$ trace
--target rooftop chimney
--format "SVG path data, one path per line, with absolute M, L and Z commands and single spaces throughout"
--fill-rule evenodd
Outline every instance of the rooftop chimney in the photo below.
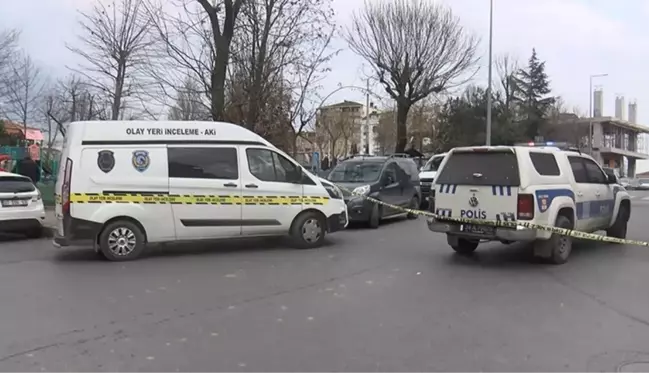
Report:
M 626 112 L 625 101 L 624 96 L 616 96 L 615 105 L 615 118 L 620 120 L 624 120 L 626 119 L 626 115 L 625 110 Z
M 637 104 L 634 99 L 633 101 L 629 102 L 628 107 L 628 121 L 633 124 L 637 124 Z

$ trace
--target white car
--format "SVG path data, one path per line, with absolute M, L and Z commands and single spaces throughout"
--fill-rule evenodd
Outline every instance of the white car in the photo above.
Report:
M 0 172 L 0 233 L 17 233 L 24 234 L 31 238 L 37 238 L 43 235 L 43 222 L 45 218 L 45 213 L 40 191 L 35 186 L 30 179 L 21 175 L 7 172 Z
M 463 254 L 473 253 L 480 241 L 498 240 L 507 243 L 517 241 L 534 242 L 534 254 L 557 264 L 565 263 L 573 246 L 571 238 L 546 231 L 520 227 L 514 228 L 496 227 L 477 224 L 460 224 L 445 220 L 444 216 L 484 220 L 523 221 L 543 225 L 577 230 L 590 233 L 604 229 L 610 237 L 626 238 L 627 225 L 631 212 L 630 197 L 614 176 L 607 176 L 603 170 L 590 156 L 574 151 L 550 147 L 511 146 L 456 148 L 451 151 L 442 164 L 436 180 L 436 212 L 441 218 L 427 220 L 430 231 L 447 233 L 448 242 L 456 252 Z
M 443 160 L 447 153 L 433 155 L 420 170 L 419 177 L 422 196 L 421 207 L 424 208 L 434 202 L 435 195 L 434 180 L 437 174 L 437 172 Z

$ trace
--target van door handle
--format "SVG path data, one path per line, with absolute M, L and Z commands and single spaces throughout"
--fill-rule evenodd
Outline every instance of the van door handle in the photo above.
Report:
M 237 184 L 233 183 L 227 183 L 223 185 L 226 187 L 237 187 Z
M 583 196 L 583 193 L 582 192 L 577 192 L 577 196 L 581 196 L 579 197 Z
M 247 188 L 257 188 L 259 187 L 255 184 L 248 184 L 244 186 Z
M 596 192 L 595 194 L 598 198 L 601 194 L 600 192 Z

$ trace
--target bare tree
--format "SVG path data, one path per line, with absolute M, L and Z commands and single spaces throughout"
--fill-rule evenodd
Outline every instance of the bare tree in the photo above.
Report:
M 0 115 L 5 115 L 3 109 L 3 104 L 6 98 L 7 92 L 7 86 L 12 83 L 11 78 L 14 77 L 13 71 L 13 67 L 15 67 L 16 59 L 19 55 L 18 50 L 18 43 L 20 35 L 19 31 L 11 29 L 0 31 Z
M 80 36 L 81 45 L 67 45 L 68 49 L 85 59 L 85 63 L 76 71 L 83 75 L 89 84 L 111 100 L 111 120 L 120 119 L 120 112 L 124 107 L 124 102 L 127 97 L 134 95 L 139 86 L 136 81 L 138 72 L 147 62 L 147 49 L 155 42 L 150 33 L 152 25 L 149 19 L 146 15 L 142 0 L 114 0 L 106 6 L 103 2 L 96 2 L 91 12 L 87 13 L 81 13 L 82 19 L 79 24 L 84 32 Z
M 442 92 L 467 80 L 462 78 L 477 62 L 476 52 L 478 40 L 469 34 L 459 23 L 459 19 L 452 14 L 451 10 L 436 3 L 424 0 L 397 0 L 393 2 L 385 0 L 366 1 L 363 10 L 354 14 L 351 27 L 347 28 L 346 37 L 351 49 L 365 59 L 372 67 L 386 91 L 397 102 L 397 138 L 396 151 L 401 152 L 405 149 L 407 138 L 406 120 L 411 106 L 431 94 Z
M 150 61 L 151 66 L 148 70 L 148 77 L 156 83 L 157 87 L 155 98 L 166 104 L 168 99 L 175 100 L 176 91 L 184 85 L 187 76 L 199 83 L 200 93 L 206 96 L 210 103 L 210 113 L 213 120 L 224 120 L 226 102 L 225 95 L 231 42 L 234 36 L 236 21 L 244 0 L 221 0 L 212 2 L 208 0 L 184 0 L 168 1 L 148 0 L 147 9 L 155 30 L 162 42 L 156 52 L 155 58 Z M 166 6 L 175 8 L 178 12 L 174 14 L 162 8 Z
M 210 116 L 208 108 L 204 105 L 203 101 L 204 97 L 197 92 L 197 88 L 195 82 L 188 78 L 182 90 L 178 91 L 178 95 L 175 103 L 169 111 L 168 119 L 173 120 L 185 121 L 196 120 L 209 120 Z
M 56 140 L 56 136 L 60 133 L 64 138 L 66 134 L 65 129 L 67 124 L 75 121 L 98 120 L 106 120 L 110 118 L 112 103 L 108 100 L 102 99 L 103 95 L 93 92 L 93 88 L 85 80 L 78 76 L 73 75 L 59 81 L 56 85 L 51 87 L 46 93 L 42 108 L 42 114 L 46 121 L 51 121 L 48 125 L 49 130 L 52 137 L 52 143 Z
M 515 58 L 508 54 L 502 54 L 496 58 L 495 64 L 499 79 L 500 86 L 503 92 L 503 96 L 505 109 L 510 113 L 513 109 L 512 105 L 513 105 L 516 86 L 515 81 L 515 74 L 520 70 L 518 62 Z
M 244 86 L 247 96 L 247 113 L 245 123 L 247 127 L 253 130 L 258 117 L 264 108 L 264 99 L 269 88 L 278 84 L 295 92 L 291 96 L 293 102 L 296 106 L 291 119 L 305 119 L 302 110 L 304 101 L 309 99 L 304 93 L 314 90 L 314 86 L 326 71 L 326 64 L 337 52 L 329 49 L 334 30 L 331 0 L 248 0 L 242 8 L 240 28 L 233 42 L 233 62 L 247 79 Z M 314 117 L 316 106 L 309 113 L 307 122 Z
M 28 55 L 23 54 L 21 58 L 15 61 L 7 81 L 5 101 L 4 106 L 9 118 L 22 122 L 25 135 L 27 132 L 28 123 L 35 121 L 38 110 L 39 101 L 42 97 L 46 82 L 40 68 L 32 60 Z

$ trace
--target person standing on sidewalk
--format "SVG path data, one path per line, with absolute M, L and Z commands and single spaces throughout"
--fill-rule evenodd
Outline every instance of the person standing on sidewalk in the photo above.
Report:
M 40 181 L 40 169 L 37 163 L 33 160 L 29 154 L 26 154 L 24 159 L 18 161 L 12 172 L 30 178 L 35 185 Z

